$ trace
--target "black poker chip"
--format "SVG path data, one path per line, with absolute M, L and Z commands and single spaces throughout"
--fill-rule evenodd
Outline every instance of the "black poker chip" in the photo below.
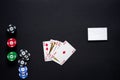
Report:
M 16 33 L 16 29 L 17 29 L 15 25 L 11 24 L 9 24 L 7 28 L 7 32 L 11 35 Z
M 19 55 L 20 57 L 26 61 L 29 61 L 30 59 L 30 54 L 27 50 L 23 49 L 21 49 Z
M 18 64 L 21 66 L 26 66 L 27 65 L 27 61 L 26 61 L 22 58 L 18 60 Z

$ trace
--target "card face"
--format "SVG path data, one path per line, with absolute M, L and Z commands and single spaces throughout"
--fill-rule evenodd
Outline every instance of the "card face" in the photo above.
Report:
M 44 56 L 44 60 L 47 61 L 51 61 L 50 55 L 49 50 L 50 52 L 50 48 L 51 46 L 50 41 L 43 41 L 43 46 Z
M 97 41 L 108 40 L 107 31 L 107 27 L 103 27 L 99 28 L 95 27 L 97 28 L 88 28 L 88 41 Z
M 52 59 L 52 56 L 55 52 L 62 44 L 62 42 L 60 41 L 51 39 L 50 42 L 51 43 L 51 47 L 49 52 L 51 56 Z
M 49 53 L 52 53 L 56 48 L 59 42 L 60 41 L 54 40 L 51 39 L 50 42 L 51 45 Z
M 59 49 L 57 49 L 53 55 L 52 60 L 57 63 L 61 65 L 63 65 L 69 58 L 76 50 L 71 44 L 66 41 L 64 41 L 63 45 L 60 46 Z

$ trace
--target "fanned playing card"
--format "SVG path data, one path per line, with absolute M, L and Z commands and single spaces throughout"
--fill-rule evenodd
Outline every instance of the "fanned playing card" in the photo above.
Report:
M 50 41 L 43 41 L 43 46 L 44 56 L 44 60 L 47 61 L 51 61 L 50 55 L 49 50 L 50 52 L 50 48 L 51 46 Z
M 57 49 L 53 55 L 52 60 L 57 63 L 61 65 L 63 65 L 69 58 L 76 50 L 71 44 L 66 41 L 64 41 L 63 45 L 60 46 L 59 49 Z

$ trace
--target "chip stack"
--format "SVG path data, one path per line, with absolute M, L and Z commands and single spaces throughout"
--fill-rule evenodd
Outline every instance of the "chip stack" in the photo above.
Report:
M 19 77 L 22 79 L 26 79 L 28 76 L 28 72 L 27 63 L 30 59 L 30 54 L 27 50 L 23 49 L 21 49 L 19 55 L 20 59 L 18 61 L 19 67 L 18 72 L 19 70 Z
M 20 66 L 18 70 L 19 72 L 19 77 L 22 79 L 24 79 L 28 77 L 28 70 L 27 66 Z
M 7 42 L 8 50 L 7 57 L 8 61 L 12 62 L 16 60 L 17 56 L 16 49 L 15 50 L 17 43 L 17 42 L 15 38 L 16 33 L 15 35 L 16 31 L 16 26 L 15 26 L 11 24 L 9 26 L 8 24 L 7 30 L 8 38 Z

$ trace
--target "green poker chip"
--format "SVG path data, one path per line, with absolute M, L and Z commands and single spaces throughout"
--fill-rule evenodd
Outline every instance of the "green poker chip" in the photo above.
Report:
M 15 61 L 17 57 L 17 53 L 13 51 L 11 53 L 10 51 L 7 55 L 7 59 L 10 61 Z

